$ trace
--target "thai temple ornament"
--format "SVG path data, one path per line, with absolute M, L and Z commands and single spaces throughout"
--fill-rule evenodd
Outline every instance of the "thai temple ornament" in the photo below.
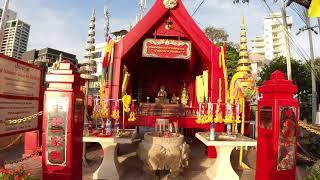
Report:
M 164 3 L 165 8 L 170 9 L 171 9 L 175 8 L 178 4 L 178 0 L 163 0 L 163 5 Z
M 185 84 L 182 90 L 181 97 L 181 103 L 184 107 L 185 106 L 188 104 L 189 97 L 188 92 L 185 86 Z
M 96 72 L 97 67 L 96 66 L 96 61 L 94 61 L 95 49 L 94 42 L 95 44 L 95 9 L 93 9 L 92 15 L 90 19 L 88 35 L 86 47 L 85 49 L 86 51 L 84 58 L 81 63 L 80 66 L 81 66 L 79 70 L 81 74 L 81 77 L 88 81 L 91 80 L 95 80 L 97 76 L 91 75 Z
M 232 106 L 230 102 L 227 102 L 226 105 L 226 115 L 224 121 L 225 124 L 230 124 L 234 121 L 233 118 L 233 110 Z
M 119 119 L 120 117 L 119 104 L 119 100 L 115 100 L 113 105 L 111 117 L 114 119 Z
M 123 107 L 125 112 L 130 112 L 130 107 L 131 101 L 132 99 L 130 95 L 124 95 L 122 98 Z
M 89 121 L 88 116 L 88 103 L 89 83 L 90 79 L 91 81 L 96 79 L 96 76 L 92 75 L 92 74 L 96 72 L 96 61 L 93 60 L 95 47 L 94 45 L 95 41 L 94 37 L 95 35 L 95 10 L 93 9 L 92 15 L 90 19 L 89 27 L 88 36 L 86 47 L 86 52 L 84 58 L 81 63 L 80 65 L 79 72 L 81 77 L 86 80 L 85 83 L 85 98 L 84 105 L 85 103 L 84 118 L 84 124 L 91 124 L 87 121 Z M 96 111 L 94 115 L 97 115 Z
M 135 113 L 135 108 L 133 99 L 131 103 L 130 114 L 128 120 L 128 121 L 132 122 L 136 120 Z

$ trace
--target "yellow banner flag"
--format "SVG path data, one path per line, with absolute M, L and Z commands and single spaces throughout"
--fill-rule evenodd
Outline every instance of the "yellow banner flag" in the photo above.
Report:
M 320 17 L 320 0 L 312 0 L 308 13 L 308 16 L 311 17 Z

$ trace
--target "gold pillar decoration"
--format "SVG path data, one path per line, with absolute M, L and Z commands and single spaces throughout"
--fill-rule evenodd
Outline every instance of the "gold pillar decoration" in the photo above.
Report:
M 209 74 L 208 70 L 204 71 L 203 72 L 203 82 L 204 96 L 204 100 L 207 102 L 209 102 L 208 91 L 209 76 Z
M 203 80 L 203 76 L 201 75 L 199 76 L 197 76 L 196 79 L 196 93 L 197 101 L 199 104 L 204 102 L 204 91 Z
M 127 88 L 130 77 L 130 73 L 126 72 L 125 72 L 123 77 L 122 88 L 122 95 L 123 97 L 126 93 Z

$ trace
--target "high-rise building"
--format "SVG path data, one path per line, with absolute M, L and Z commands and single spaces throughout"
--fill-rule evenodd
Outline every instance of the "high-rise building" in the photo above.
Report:
M 253 40 L 252 41 L 252 52 L 256 54 L 258 54 L 264 56 L 265 56 L 265 51 L 264 38 L 260 36 L 258 37 L 257 37 Z
M 74 64 L 75 65 L 77 65 L 78 61 L 77 63 L 76 55 L 70 54 L 72 53 L 67 53 L 62 51 L 50 48 L 45 48 L 38 50 L 34 49 L 26 52 L 22 54 L 22 60 L 33 64 L 39 62 L 43 62 L 50 66 L 55 62 L 59 60 L 60 53 L 62 55 L 62 59 L 67 60 Z
M 263 36 L 255 38 L 252 42 L 252 52 L 255 53 L 260 54 L 264 54 L 265 58 L 271 60 L 277 57 L 286 55 L 286 34 L 283 26 L 283 22 L 282 18 L 281 13 L 272 13 L 271 15 L 265 18 L 264 19 L 264 32 Z M 291 34 L 291 30 L 293 22 L 292 18 L 291 16 L 287 16 L 287 21 L 289 34 Z
M 22 57 L 22 54 L 27 51 L 28 38 L 29 40 L 30 25 L 18 19 L 14 19 L 14 20 L 7 21 L 5 26 L 4 28 L 3 39 L 1 45 L 1 49 L 0 53 L 19 59 L 23 58 Z

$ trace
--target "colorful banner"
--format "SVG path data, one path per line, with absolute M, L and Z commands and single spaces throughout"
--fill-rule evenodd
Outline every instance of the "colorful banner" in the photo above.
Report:
M 192 46 L 190 41 L 177 40 L 163 39 L 146 39 L 143 43 L 143 49 L 142 56 L 144 57 L 163 58 L 184 59 L 189 59 L 191 58 Z

